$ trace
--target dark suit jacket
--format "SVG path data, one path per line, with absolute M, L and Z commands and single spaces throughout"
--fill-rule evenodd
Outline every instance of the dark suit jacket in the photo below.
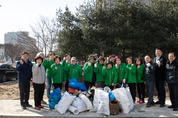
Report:
M 158 60 L 159 60 L 161 65 L 160 66 L 160 67 L 156 64 L 156 56 L 153 60 L 153 64 L 154 62 L 156 65 L 155 76 L 155 80 L 158 81 L 165 81 L 166 79 L 166 57 L 165 59 L 162 55 Z

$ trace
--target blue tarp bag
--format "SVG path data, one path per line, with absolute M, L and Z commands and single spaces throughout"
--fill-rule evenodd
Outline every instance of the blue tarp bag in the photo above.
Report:
M 50 94 L 48 102 L 49 102 L 49 107 L 50 109 L 54 109 L 55 105 L 58 104 L 58 103 L 61 98 L 61 90 L 58 88 L 54 90 L 53 86 L 52 89 L 53 87 L 53 92 L 51 93 Z
M 70 79 L 69 82 L 69 86 L 74 89 L 77 89 L 83 91 L 87 91 L 87 90 L 86 86 L 82 83 L 77 81 L 76 78 L 72 78 L 74 79 Z
M 109 92 L 109 100 L 116 100 L 115 96 L 111 93 L 113 92 Z

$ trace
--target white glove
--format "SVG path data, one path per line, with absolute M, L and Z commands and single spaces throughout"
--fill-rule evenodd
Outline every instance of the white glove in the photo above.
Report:
M 125 79 L 123 79 L 122 83 L 125 83 Z
M 146 67 L 150 67 L 151 66 L 150 63 L 145 64 L 148 66 Z
M 95 64 L 94 66 L 96 69 L 97 65 L 97 64 Z
M 66 60 L 65 56 L 63 59 L 64 60 Z
M 40 64 L 36 63 L 36 67 L 40 66 L 38 65 Z
M 92 63 L 88 62 L 88 66 L 91 66 L 91 64 Z
M 115 65 L 117 69 L 118 67 L 117 63 L 116 65 Z
M 155 62 L 159 65 L 160 65 L 160 61 L 158 60 Z

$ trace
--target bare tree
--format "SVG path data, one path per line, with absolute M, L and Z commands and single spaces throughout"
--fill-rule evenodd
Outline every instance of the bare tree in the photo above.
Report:
M 41 49 L 39 50 L 43 50 L 43 48 L 45 52 L 45 56 L 47 55 L 47 51 L 53 51 L 56 44 L 57 35 L 59 31 L 59 29 L 57 25 L 56 26 L 56 21 L 54 19 L 50 21 L 48 17 L 40 16 L 40 18 L 38 22 L 33 24 L 35 25 L 34 26 L 30 25 L 31 28 L 33 32 L 35 37 L 36 37 L 37 41 L 37 46 Z
M 4 60 L 5 56 L 4 53 L 4 48 L 5 50 L 4 45 L 5 44 L 0 44 L 0 61 Z

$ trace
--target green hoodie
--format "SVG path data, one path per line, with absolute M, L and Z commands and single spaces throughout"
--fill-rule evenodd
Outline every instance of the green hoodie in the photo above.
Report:
M 144 83 L 144 66 L 142 65 L 140 65 L 140 68 L 137 68 L 137 74 L 136 75 L 138 84 L 139 83 Z
M 121 82 L 124 80 L 122 79 L 127 79 L 128 73 L 127 68 L 125 63 L 121 63 L 118 67 L 117 69 L 115 65 L 114 68 L 116 69 L 118 76 L 118 77 L 115 81 L 114 79 L 114 83 Z
M 69 77 L 69 73 L 65 68 L 64 73 L 65 75 L 66 73 L 66 79 L 68 82 Z M 69 62 L 68 64 L 66 60 L 63 60 L 62 64 L 63 66 L 64 67 L 69 65 L 71 63 Z
M 51 58 L 48 62 L 48 67 L 46 71 L 46 75 L 47 77 L 51 77 L 51 71 L 50 68 L 51 70 L 51 65 L 54 64 L 53 60 Z
M 129 64 L 125 67 L 127 67 L 128 71 L 127 83 L 137 83 L 136 74 L 136 65 L 131 66 L 133 65 L 131 64 Z
M 84 73 L 83 80 L 85 81 L 92 82 L 93 72 L 93 68 L 92 63 L 89 67 L 88 62 L 91 63 L 89 61 L 85 63 L 84 66 Z
M 118 78 L 117 72 L 115 68 L 113 67 L 110 69 L 109 70 L 106 66 L 106 69 L 102 69 L 102 75 L 105 76 L 105 85 L 109 86 L 113 85 L 111 84 L 115 82 L 113 81 Z
M 52 84 L 55 83 L 63 83 L 63 81 L 66 81 L 66 75 L 64 74 L 64 70 L 63 65 L 54 63 L 51 67 L 51 76 Z M 55 70 L 55 67 L 57 67 L 57 70 Z
M 97 63 L 97 67 L 94 68 L 94 72 L 96 73 L 96 82 L 104 82 L 104 76 L 102 74 L 102 69 L 104 65 L 105 67 L 107 66 L 103 64 L 103 65 L 97 62 L 96 65 Z
M 69 76 L 68 77 L 69 79 L 76 78 L 79 83 L 79 79 L 82 75 L 82 70 L 81 66 L 77 64 L 73 66 L 72 64 L 67 64 L 69 65 L 65 65 L 65 69 L 66 73 L 68 73 Z

